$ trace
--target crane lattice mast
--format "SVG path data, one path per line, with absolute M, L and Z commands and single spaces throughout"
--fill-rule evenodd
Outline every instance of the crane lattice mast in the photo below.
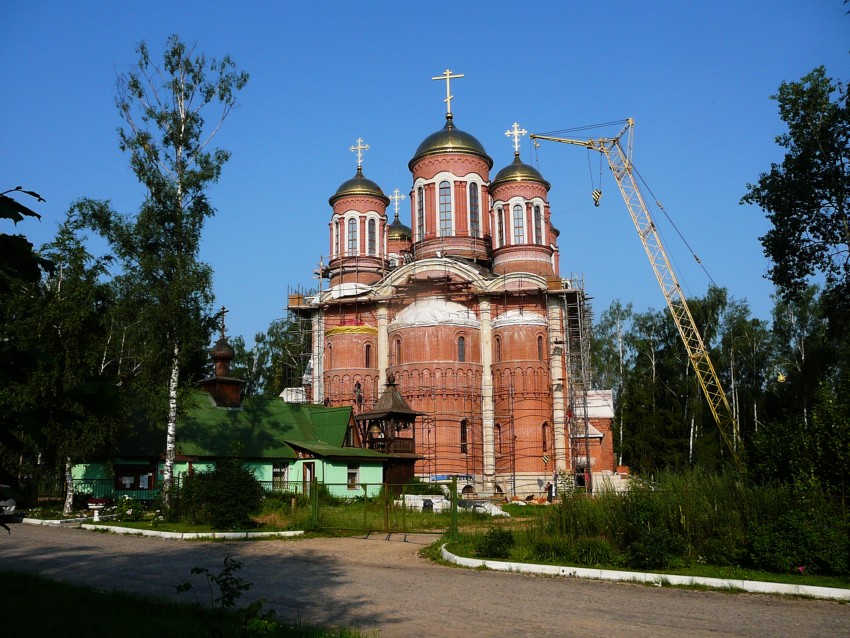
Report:
M 672 268 L 652 217 L 634 177 L 631 158 L 634 120 L 628 117 L 624 127 L 615 137 L 583 140 L 531 134 L 530 138 L 576 145 L 602 153 L 607 160 L 640 238 L 678 330 L 720 433 L 739 469 L 744 469 L 739 452 L 742 448 L 737 420 L 734 415 L 677 278 Z M 621 142 L 625 136 L 627 141 L 625 150 Z

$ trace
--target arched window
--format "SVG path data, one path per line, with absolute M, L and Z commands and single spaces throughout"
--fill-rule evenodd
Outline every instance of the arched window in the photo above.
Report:
M 332 349 L 332 344 L 327 343 L 325 351 L 325 357 L 324 365 L 325 369 L 332 369 L 333 365 Z
M 473 237 L 480 237 L 480 215 L 479 192 L 477 183 L 473 182 L 469 184 L 469 200 L 470 222 L 470 235 Z
M 341 243 L 340 224 L 338 219 L 334 223 L 334 257 L 341 257 Z
M 451 196 L 451 187 L 449 181 L 442 181 L 439 186 L 439 235 L 442 237 L 452 235 L 452 219 Z
M 348 243 L 348 255 L 352 256 L 357 254 L 357 220 L 351 217 L 348 221 L 347 241 Z
M 459 336 L 457 344 L 457 357 L 459 362 L 465 362 L 465 336 Z
M 417 197 L 417 229 L 416 233 L 418 241 L 424 239 L 425 231 L 425 214 L 424 191 L 423 187 L 419 187 Z
M 550 438 L 549 427 L 548 423 L 544 422 L 541 427 L 542 441 L 542 450 L 544 453 L 550 450 L 551 444 Z
M 542 227 L 542 213 L 541 209 L 539 205 L 534 205 L 534 223 L 535 243 L 539 244 L 543 244 L 544 242 Z
M 494 428 L 495 436 L 495 443 L 496 453 L 502 455 L 502 425 L 497 423 Z
M 523 208 L 520 204 L 516 204 L 513 208 L 513 244 L 516 245 L 524 244 L 525 240 L 523 218 Z
M 376 223 L 374 219 L 370 219 L 367 226 L 368 230 L 368 255 L 375 255 L 377 251 L 376 230 Z
M 497 210 L 498 239 L 498 247 L 501 247 L 505 245 L 504 224 L 504 215 L 502 207 L 498 207 Z
M 400 365 L 402 362 L 402 353 L 401 340 L 397 338 L 394 342 L 394 354 L 395 362 L 394 360 L 395 365 Z
M 497 363 L 501 362 L 502 358 L 501 339 L 498 335 L 495 339 L 495 358 Z
M 465 419 L 460 422 L 460 450 L 461 454 L 467 454 L 468 450 L 468 423 Z
M 372 368 L 371 361 L 371 344 L 365 344 L 365 363 L 364 368 Z
M 544 360 L 543 337 L 538 335 L 537 342 L 538 360 L 542 361 Z

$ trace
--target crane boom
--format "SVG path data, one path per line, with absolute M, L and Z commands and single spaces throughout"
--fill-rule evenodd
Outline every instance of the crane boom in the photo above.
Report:
M 744 468 L 738 451 L 743 449 L 740 439 L 737 420 L 733 413 L 680 285 L 670 263 L 660 237 L 648 208 L 634 178 L 631 159 L 633 120 L 628 118 L 624 127 L 615 137 L 582 140 L 531 134 L 530 138 L 576 145 L 600 152 L 605 156 L 625 202 L 685 347 L 687 354 L 721 435 L 739 469 Z M 620 141 L 628 133 L 626 151 Z

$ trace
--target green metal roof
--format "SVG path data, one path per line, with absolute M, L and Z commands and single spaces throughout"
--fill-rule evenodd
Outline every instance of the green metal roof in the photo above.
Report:
M 217 408 L 208 392 L 193 391 L 186 398 L 183 414 L 178 419 L 176 438 L 177 455 L 195 457 L 222 457 L 231 453 L 237 442 L 241 447 L 241 456 L 247 458 L 297 459 L 298 455 L 286 441 L 291 441 L 319 456 L 338 457 L 385 456 L 368 450 L 342 447 L 352 412 L 350 407 L 327 407 L 320 405 L 287 403 L 276 397 L 246 397 L 239 408 Z M 130 456 L 161 456 L 165 443 L 165 425 L 159 424 L 140 429 L 120 446 L 120 454 Z

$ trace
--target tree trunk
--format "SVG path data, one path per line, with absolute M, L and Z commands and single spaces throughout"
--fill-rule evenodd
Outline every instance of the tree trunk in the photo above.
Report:
M 65 499 L 63 507 L 63 515 L 67 516 L 71 514 L 73 507 L 73 501 L 74 491 L 72 473 L 72 466 L 70 457 L 67 457 L 66 460 L 64 477 L 65 479 Z
M 179 377 L 179 365 L 180 345 L 175 341 L 168 390 L 168 409 L 164 472 L 162 488 L 163 501 L 166 506 L 170 506 L 172 494 L 176 441 L 177 400 Z

